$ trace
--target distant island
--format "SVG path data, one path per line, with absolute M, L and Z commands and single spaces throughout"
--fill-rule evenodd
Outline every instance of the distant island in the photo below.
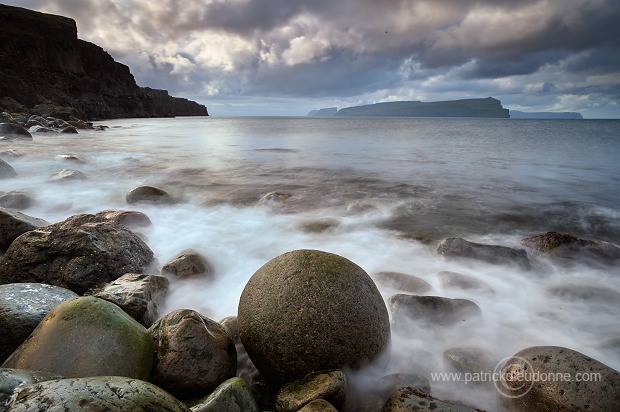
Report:
M 500 101 L 491 97 L 486 98 L 468 99 L 430 102 L 412 101 L 403 101 L 387 102 L 344 108 L 336 111 L 335 113 L 331 114 L 336 108 L 328 108 L 310 112 L 307 116 L 327 116 L 331 115 L 340 116 L 376 116 L 399 117 L 466 117 L 489 118 L 509 118 L 509 113 L 508 109 L 503 108 Z
M 69 18 L 0 4 L 0 112 L 28 113 L 65 118 L 73 116 L 83 119 L 95 120 L 115 118 L 144 117 L 209 116 L 205 106 L 187 99 L 170 96 L 167 91 L 138 86 L 128 67 L 115 61 L 107 52 L 97 45 L 78 39 L 76 22 Z
M 510 110 L 510 118 L 517 119 L 573 119 L 580 120 L 584 118 L 580 113 L 576 112 L 526 112 L 514 110 Z

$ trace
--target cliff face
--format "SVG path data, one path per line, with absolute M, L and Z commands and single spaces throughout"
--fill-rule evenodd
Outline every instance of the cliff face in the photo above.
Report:
M 72 108 L 76 116 L 92 119 L 139 117 L 208 116 L 207 107 L 185 99 L 170 97 L 167 91 L 139 87 L 127 66 L 114 61 L 112 57 L 100 47 L 77 38 L 77 29 L 75 21 L 65 17 L 41 13 L 12 6 L 0 5 L 0 107 L 11 98 L 34 112 L 48 110 L 53 107 Z
M 509 110 L 502 107 L 501 102 L 493 98 L 489 97 L 480 99 L 468 99 L 445 101 L 431 102 L 409 101 L 386 102 L 369 105 L 351 107 L 342 109 L 337 112 L 335 116 L 382 116 L 405 117 L 470 117 L 493 118 L 509 118 Z

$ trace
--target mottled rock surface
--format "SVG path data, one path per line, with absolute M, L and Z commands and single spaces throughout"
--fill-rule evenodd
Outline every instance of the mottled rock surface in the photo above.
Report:
M 620 247 L 611 243 L 593 240 L 581 239 L 569 234 L 554 232 L 548 232 L 544 234 L 526 238 L 521 241 L 523 245 L 537 252 L 545 255 L 553 259 L 564 261 L 573 261 L 584 260 L 591 263 L 593 262 L 611 264 L 620 260 Z
M 14 393 L 15 389 L 21 385 L 26 385 L 51 380 L 62 379 L 63 377 L 59 375 L 46 372 L 7 368 L 0 368 L 0 410 L 4 410 L 3 408 L 8 398 Z
M 388 287 L 407 293 L 416 294 L 421 294 L 429 291 L 433 288 L 428 282 L 418 277 L 399 272 L 385 271 L 372 274 L 371 276 L 376 283 Z
M 214 392 L 205 399 L 194 404 L 191 408 L 192 412 L 220 412 L 224 411 L 257 412 L 260 410 L 258 405 L 252 395 L 251 389 L 245 381 L 238 377 L 234 377 L 227 380 L 218 386 Z
M 446 257 L 455 258 L 466 258 L 479 260 L 494 264 L 515 265 L 523 269 L 530 269 L 531 266 L 527 254 L 525 250 L 496 245 L 489 245 L 471 242 L 461 238 L 448 238 L 441 241 L 437 249 L 437 253 Z
M 0 207 L 0 251 L 6 250 L 13 241 L 19 236 L 24 233 L 50 224 L 44 220 L 23 214 L 23 213 Z
M 418 321 L 423 322 L 429 325 L 441 325 L 446 326 L 465 321 L 471 321 L 481 316 L 481 310 L 478 305 L 471 301 L 466 299 L 457 299 L 435 296 L 423 296 L 400 294 L 389 297 L 388 306 L 392 315 L 392 321 L 395 326 L 400 325 L 406 325 L 407 321 Z
M 346 400 L 347 386 L 347 381 L 345 373 L 341 370 L 331 370 L 333 371 L 318 372 L 312 373 L 301 379 L 285 384 L 280 390 L 277 396 L 276 403 L 276 410 L 280 412 L 295 412 L 305 405 L 316 399 L 321 399 L 325 400 L 338 409 L 343 409 Z

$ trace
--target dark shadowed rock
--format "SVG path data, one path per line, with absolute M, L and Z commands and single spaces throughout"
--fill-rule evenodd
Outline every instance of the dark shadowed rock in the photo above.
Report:
M 67 289 L 38 283 L 18 283 L 12 284 L 0 285 L 0 362 L 4 362 L 9 355 L 20 346 L 43 319 L 55 306 L 66 300 L 77 297 L 75 293 Z
M 153 253 L 141 239 L 122 225 L 91 215 L 74 215 L 62 222 L 26 232 L 13 242 L 0 262 L 0 284 L 25 282 L 50 284 L 67 288 L 81 294 L 94 287 L 116 279 L 126 273 L 142 273 L 153 260 Z
M 156 386 L 145 381 L 117 376 L 97 376 L 80 378 L 51 380 L 24 386 L 17 388 L 13 396 L 9 399 L 5 412 L 85 411 L 126 411 L 131 412 L 146 411 L 191 412 L 189 408 L 169 394 Z
M 616 410 L 620 404 L 620 372 L 619 372 L 588 356 L 570 349 L 554 346 L 538 346 L 525 349 L 514 355 L 504 366 L 501 371 L 505 380 L 498 383 L 497 387 L 501 395 L 501 411 L 533 412 L 540 411 L 609 411 Z
M 25 214 L 0 207 L 0 251 L 6 250 L 9 246 L 17 237 L 26 232 L 49 225 L 49 222 L 44 220 L 26 215 Z
M 32 135 L 27 129 L 20 125 L 15 123 L 0 123 L 0 138 L 4 137 L 10 139 L 25 139 L 32 140 Z
M 101 290 L 96 291 L 93 296 L 109 301 L 117 305 L 132 317 L 146 327 L 150 327 L 159 317 L 159 308 L 165 297 L 168 291 L 169 282 L 167 278 L 160 276 L 128 273 L 108 284 Z
M 49 312 L 28 338 L 4 363 L 1 367 L 46 371 L 68 377 L 102 376 L 106 375 L 125 376 L 140 379 L 149 379 L 153 362 L 153 341 L 146 329 L 117 306 L 104 300 L 92 297 L 77 297 L 61 303 Z
M 493 289 L 485 282 L 478 279 L 472 276 L 450 271 L 442 271 L 437 274 L 444 288 L 449 289 L 458 289 L 467 290 L 474 289 L 494 293 Z
M 412 320 L 424 322 L 430 325 L 442 325 L 446 326 L 460 322 L 470 321 L 481 316 L 481 311 L 478 305 L 471 301 L 466 299 L 457 299 L 435 296 L 423 296 L 400 294 L 389 297 L 388 304 L 392 318 L 392 322 L 397 330 L 400 324 Z
M 126 195 L 126 203 L 131 204 L 141 202 L 157 204 L 169 204 L 173 203 L 173 199 L 168 193 L 161 189 L 156 187 L 150 186 L 139 186 L 129 191 Z
M 10 164 L 5 161 L 1 159 L 0 160 L 0 179 L 9 178 L 11 178 L 17 176 L 17 172 L 15 170 Z
M 241 296 L 238 309 L 238 318 L 241 340 L 257 368 L 269 379 L 282 382 L 298 379 L 311 372 L 349 367 L 357 369 L 372 362 L 380 360 L 389 347 L 390 339 L 389 317 L 382 297 L 372 280 L 363 269 L 344 257 L 316 250 L 296 250 L 276 257 L 257 270 L 246 285 Z
M 0 207 L 5 208 L 16 210 L 21 210 L 25 209 L 29 207 L 34 203 L 34 199 L 26 193 L 14 191 L 10 191 L 0 196 Z
M 227 380 L 218 386 L 215 391 L 206 398 L 192 405 L 191 412 L 221 412 L 228 411 L 251 412 L 258 412 L 260 409 L 252 395 L 251 389 L 242 378 L 234 377 Z
M 525 250 L 496 245 L 489 245 L 470 242 L 461 238 L 448 238 L 441 241 L 436 252 L 446 257 L 475 259 L 494 264 L 516 265 L 523 269 L 530 269 L 530 263 Z
M 562 261 L 569 261 L 584 260 L 601 263 L 612 264 L 620 259 L 620 247 L 611 243 L 592 240 L 581 239 L 571 235 L 555 232 L 547 232 L 547 233 L 523 239 L 521 243 L 531 249 L 550 258 Z
M 418 277 L 397 272 L 380 272 L 370 275 L 377 284 L 392 288 L 407 293 L 418 294 L 425 293 L 431 290 L 432 286 L 424 280 Z
M 220 324 L 201 315 L 193 310 L 181 309 L 168 314 L 151 326 L 149 330 L 155 342 L 155 349 L 156 359 L 152 381 L 159 386 L 181 399 L 185 398 L 203 396 L 211 392 L 224 381 L 234 376 L 236 371 L 236 354 L 234 344 L 224 329 Z
M 61 133 L 68 134 L 78 134 L 78 129 L 73 126 L 69 125 L 65 127 L 63 127 L 60 131 Z
M 321 399 L 315 399 L 302 407 L 297 412 L 338 412 L 338 410 L 330 403 L 325 400 Z
M 5 368 L 0 368 L 0 410 L 4 411 L 5 402 L 14 392 L 19 386 L 32 384 L 50 380 L 62 379 L 63 377 L 59 375 L 46 372 L 25 370 L 21 369 Z
M 422 412 L 477 412 L 477 410 L 466 406 L 440 400 L 428 394 L 418 390 L 410 388 L 403 388 L 394 392 L 381 411 L 384 412 L 409 412 L 413 411 Z
M 186 249 L 168 262 L 162 267 L 162 273 L 168 273 L 176 276 L 180 278 L 201 277 L 212 277 L 213 273 L 213 270 L 206 258 L 196 251 L 192 249 Z
M 346 401 L 347 383 L 346 376 L 342 370 L 327 371 L 312 373 L 296 381 L 285 384 L 280 390 L 277 396 L 276 403 L 276 410 L 282 412 L 295 412 L 305 405 L 316 399 L 324 399 L 338 409 L 342 410 Z
M 147 227 L 152 225 L 150 218 L 145 214 L 141 212 L 137 211 L 115 210 L 107 210 L 96 213 L 95 216 L 100 217 L 113 222 L 119 223 L 129 228 L 136 228 Z

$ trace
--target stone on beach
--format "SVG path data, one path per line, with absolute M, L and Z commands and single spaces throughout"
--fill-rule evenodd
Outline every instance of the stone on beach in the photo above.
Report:
M 531 267 L 527 254 L 525 250 L 496 245 L 490 245 L 471 242 L 461 238 L 448 238 L 441 241 L 437 249 L 437 253 L 449 258 L 466 258 L 479 260 L 494 264 L 515 265 L 528 271 Z
M 25 214 L 0 207 L 0 251 L 5 251 L 15 239 L 22 234 L 35 229 L 49 225 L 49 222 L 41 219 L 26 215 Z
M 25 128 L 19 124 L 13 123 L 4 122 L 0 124 L 0 138 L 4 137 L 6 138 L 21 139 L 25 139 L 32 140 L 32 136 L 30 132 Z
M 521 243 L 525 246 L 535 251 L 558 261 L 568 261 L 585 260 L 591 262 L 611 264 L 620 260 L 620 247 L 611 243 L 593 240 L 580 239 L 569 234 L 554 232 L 547 232 L 547 233 L 522 239 Z
M 5 161 L 1 159 L 0 160 L 0 179 L 11 178 L 17 176 L 17 172 L 15 170 L 10 164 Z
M 341 370 L 330 370 L 332 371 L 315 372 L 295 381 L 285 384 L 280 390 L 277 396 L 276 403 L 276 410 L 280 412 L 296 412 L 305 405 L 317 399 L 322 399 L 327 401 L 332 405 L 341 411 L 344 408 L 347 390 L 347 381 L 345 373 Z
M 83 214 L 73 216 L 62 222 L 26 232 L 13 241 L 0 262 L 0 284 L 25 282 L 46 283 L 67 288 L 79 294 L 103 283 L 112 281 L 126 273 L 142 273 L 153 261 L 153 252 L 137 235 L 121 225 L 92 215 Z
M 129 191 L 126 195 L 126 203 L 131 204 L 142 202 L 156 204 L 170 204 L 174 203 L 172 198 L 167 192 L 162 189 L 152 186 L 139 186 Z
M 196 251 L 192 249 L 186 249 L 173 258 L 162 267 L 162 273 L 168 273 L 174 275 L 179 278 L 208 277 L 212 277 L 213 273 L 213 270 L 206 258 Z
M 5 403 L 11 396 L 18 387 L 50 380 L 62 379 L 63 377 L 59 375 L 47 372 L 8 368 L 0 368 L 0 410 L 5 411 Z
M 419 321 L 431 326 L 447 326 L 462 322 L 470 322 L 481 316 L 481 310 L 479 306 L 470 300 L 464 299 L 457 299 L 435 296 L 422 296 L 402 294 L 396 294 L 388 299 L 388 304 L 392 318 L 392 323 L 397 330 L 409 329 L 406 326 L 408 321 Z
M 238 318 L 241 341 L 258 370 L 272 381 L 285 382 L 301 378 L 311 372 L 349 367 L 356 369 L 382 359 L 390 344 L 390 329 L 388 313 L 381 295 L 372 280 L 364 270 L 344 257 L 316 250 L 295 250 L 272 259 L 256 271 L 243 290 L 238 307 Z
M 485 282 L 469 275 L 450 271 L 440 271 L 437 275 L 441 282 L 443 287 L 447 289 L 457 289 L 466 290 L 475 289 L 487 292 L 494 293 L 493 289 Z
M 371 275 L 372 279 L 377 283 L 383 286 L 389 287 L 404 292 L 414 294 L 420 294 L 425 293 L 431 290 L 432 286 L 427 282 L 421 278 L 403 273 L 387 271 L 385 272 L 379 272 Z
M 145 213 L 137 211 L 129 210 L 105 210 L 95 214 L 95 216 L 103 218 L 123 225 L 130 229 L 143 227 L 147 227 L 153 225 L 150 219 Z
M 44 371 L 58 374 L 67 377 L 80 377 L 114 375 L 146 380 L 150 378 L 153 361 L 153 341 L 146 329 L 117 306 L 110 302 L 93 297 L 78 297 L 62 302 L 50 311 L 35 329 L 27 340 L 3 362 L 3 367 Z
M 471 408 L 467 406 L 440 400 L 421 391 L 407 387 L 396 390 L 392 395 L 381 411 L 382 412 L 408 412 L 412 411 L 425 412 L 478 412 L 479 410 Z
M 12 191 L 5 193 L 0 196 L 0 207 L 16 210 L 21 210 L 26 209 L 32 205 L 35 201 L 31 196 L 26 193 L 17 191 Z
M 51 176 L 48 180 L 50 182 L 64 182 L 80 180 L 87 180 L 87 176 L 83 173 L 77 170 L 69 169 L 64 169 Z

